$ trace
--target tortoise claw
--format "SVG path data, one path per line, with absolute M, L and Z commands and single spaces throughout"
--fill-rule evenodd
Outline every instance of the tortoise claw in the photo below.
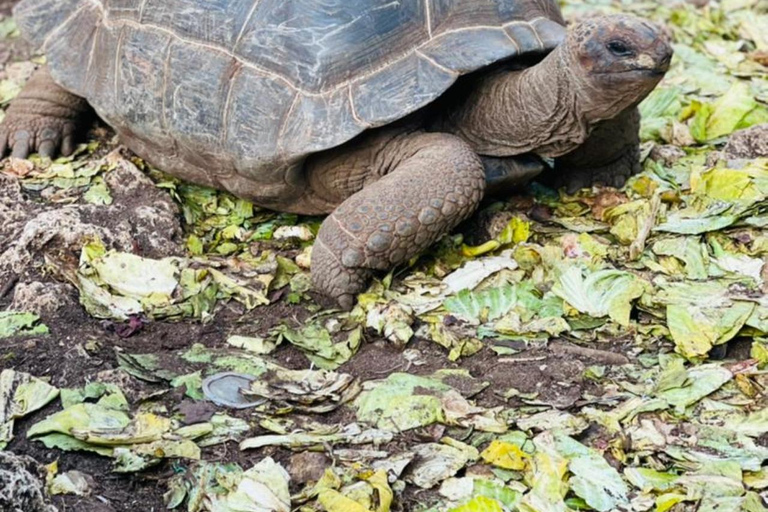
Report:
M 0 126 L 0 157 L 4 156 L 9 149 L 13 158 L 26 159 L 31 153 L 36 152 L 44 157 L 53 158 L 60 154 L 64 156 L 70 156 L 74 151 L 74 139 L 72 135 L 64 136 L 67 132 L 72 133 L 76 130 L 74 123 L 56 118 L 39 116 L 34 117 L 10 112 Z
M 35 73 L 20 94 L 10 105 L 0 126 L 0 158 L 4 157 L 9 150 L 14 158 L 27 158 L 30 153 L 37 152 L 43 157 L 53 158 L 60 154 L 66 156 L 72 155 L 75 148 L 75 137 L 79 123 L 83 120 L 83 114 L 89 109 L 85 100 L 69 93 L 55 83 L 45 67 Z
M 73 154 L 76 146 L 75 139 L 74 135 L 70 134 L 69 135 L 65 135 L 61 145 L 61 156 L 67 157 Z
M 25 130 L 17 130 L 12 133 L 8 140 L 11 148 L 11 156 L 15 158 L 25 159 L 29 155 L 31 134 Z

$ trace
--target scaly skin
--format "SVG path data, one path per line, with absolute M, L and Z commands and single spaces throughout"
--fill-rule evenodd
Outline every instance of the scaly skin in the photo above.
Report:
M 0 158 L 10 149 L 12 157 L 25 158 L 34 151 L 51 158 L 59 154 L 67 156 L 74 151 L 79 129 L 89 110 L 89 106 L 85 100 L 66 91 L 54 82 L 47 68 L 43 67 L 34 74 L 17 98 L 12 102 L 0 127 Z
M 589 184 L 595 179 L 609 185 L 622 185 L 628 176 L 639 170 L 639 124 L 635 106 L 653 90 L 669 67 L 672 51 L 667 38 L 660 29 L 640 19 L 628 16 L 592 17 L 570 29 L 565 43 L 554 50 L 539 64 L 521 71 L 496 70 L 478 78 L 435 125 L 438 130 L 456 134 L 467 141 L 482 156 L 509 157 L 530 153 L 557 159 L 555 171 L 559 173 L 555 183 L 573 190 Z M 617 42 L 625 43 L 627 55 L 617 56 L 607 46 Z
M 445 117 L 436 124 L 434 128 L 454 134 L 467 141 L 479 155 L 501 158 L 533 153 L 546 157 L 559 156 L 573 150 L 586 140 L 589 125 L 582 120 L 581 104 L 578 100 L 572 74 L 568 69 L 568 57 L 571 53 L 562 45 L 556 49 L 539 64 L 522 71 L 511 71 L 499 70 L 480 77 L 469 87 L 468 94 L 455 105 L 448 107 Z
M 313 249 L 312 260 L 312 277 L 314 289 L 335 300 L 342 308 L 349 309 L 354 303 L 355 295 L 365 290 L 373 270 L 386 270 L 404 262 L 424 250 L 474 212 L 484 195 L 485 179 L 483 165 L 478 157 L 464 141 L 449 134 L 416 132 L 393 136 L 387 132 L 371 136 L 361 141 L 352 152 L 327 159 L 312 168 L 314 183 L 335 186 L 339 160 L 367 168 L 369 180 L 361 190 L 348 198 L 324 221 Z

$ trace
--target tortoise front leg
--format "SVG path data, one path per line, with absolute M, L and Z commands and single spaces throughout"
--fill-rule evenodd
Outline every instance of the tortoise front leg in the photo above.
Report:
M 17 98 L 12 101 L 0 126 L 0 159 L 9 149 L 14 157 L 25 158 L 32 152 L 38 151 L 42 156 L 53 157 L 58 153 L 67 156 L 74 152 L 78 129 L 90 108 L 85 100 L 68 92 L 54 82 L 46 66 L 35 72 Z
M 640 126 L 640 115 L 638 109 L 634 107 L 623 112 L 615 118 L 599 124 L 584 144 L 572 152 L 556 159 L 552 178 L 553 184 L 557 189 L 564 185 L 569 193 L 573 193 L 585 187 L 597 184 L 621 188 L 628 178 L 641 171 L 639 130 Z
M 369 181 L 363 188 L 346 199 L 327 218 L 321 227 L 312 255 L 312 280 L 315 290 L 337 301 L 341 307 L 348 309 L 353 306 L 356 294 L 364 291 L 373 271 L 389 269 L 408 260 L 428 247 L 473 213 L 482 199 L 485 187 L 484 171 L 480 159 L 466 143 L 452 135 L 437 133 L 414 133 L 392 139 L 384 145 L 377 147 L 380 140 L 373 139 L 374 151 L 362 151 L 368 158 L 346 158 L 332 159 L 326 163 L 355 161 L 358 168 L 346 170 L 353 176 L 363 176 L 362 182 Z M 314 170 L 320 175 L 338 176 L 338 172 L 320 167 Z

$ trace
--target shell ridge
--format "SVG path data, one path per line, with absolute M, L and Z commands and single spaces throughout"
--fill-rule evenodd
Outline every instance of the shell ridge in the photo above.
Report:
M 431 1 L 432 0 L 424 0 L 425 4 L 425 10 L 426 24 L 429 37 L 430 41 L 433 37 L 432 24 Z
M 119 80 L 120 74 L 118 70 L 119 68 L 119 63 L 122 52 L 125 34 L 125 26 L 121 27 L 117 42 L 115 54 L 114 74 L 113 87 L 113 97 L 116 98 L 118 97 L 119 85 Z
M 165 52 L 165 56 L 163 60 L 163 82 L 162 89 L 163 93 L 161 101 L 161 106 L 162 110 L 160 120 L 164 131 L 168 132 L 169 125 L 167 111 L 168 106 L 167 104 L 170 69 L 172 54 L 172 49 L 174 41 L 170 39 Z
M 348 95 L 348 100 L 350 105 L 350 109 L 354 120 L 355 120 L 358 125 L 365 127 L 369 126 L 368 123 L 364 122 L 359 116 L 357 109 L 354 102 L 352 85 L 351 83 L 347 85 Z
M 229 133 L 229 123 L 232 106 L 232 100 L 235 83 L 243 67 L 235 60 L 235 65 L 236 67 L 229 78 L 227 88 L 227 94 L 224 105 L 222 109 L 222 135 L 221 139 L 222 145 L 226 145 Z
M 47 50 L 49 43 L 53 37 L 61 32 L 83 12 L 87 6 L 86 4 L 81 4 L 78 8 L 73 11 L 57 28 L 49 33 L 46 37 L 41 46 L 44 52 Z
M 423 59 L 429 62 L 429 63 L 447 73 L 456 75 L 460 74 L 457 71 L 448 67 L 438 63 L 435 59 L 427 55 L 420 49 L 416 50 L 416 54 Z
M 283 145 L 283 137 L 288 125 L 288 121 L 290 120 L 295 108 L 302 98 L 302 93 L 297 91 L 289 107 L 286 111 L 280 122 L 280 126 L 277 132 L 276 146 L 281 154 L 282 153 Z
M 140 23 L 143 19 L 145 9 L 148 2 L 148 0 L 141 0 L 141 4 L 140 5 L 138 19 Z
M 85 76 L 87 81 L 91 74 L 92 67 L 99 34 L 99 32 L 101 29 L 101 25 L 96 27 L 94 34 L 92 46 L 89 55 L 88 65 L 87 66 Z
M 231 52 L 235 55 L 237 54 L 237 50 L 245 33 L 246 33 L 248 26 L 262 0 L 253 0 L 253 5 L 246 18 L 240 30 L 238 35 L 233 44 Z

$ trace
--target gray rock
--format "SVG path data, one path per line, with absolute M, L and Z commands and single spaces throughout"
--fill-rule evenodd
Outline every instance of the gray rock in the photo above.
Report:
M 296 454 L 291 457 L 288 469 L 292 482 L 303 484 L 310 482 L 318 481 L 323 475 L 325 471 L 332 463 L 331 459 L 323 453 L 306 451 L 301 453 Z
M 9 452 L 0 451 L 0 512 L 58 512 L 57 508 L 46 501 L 44 490 L 44 482 L 42 476 L 46 471 L 32 458 L 25 456 L 18 456 Z
M 160 189 L 130 162 L 115 152 L 105 158 L 117 164 L 116 168 L 105 175 L 105 180 L 114 198 L 112 205 L 77 204 L 64 206 L 40 204 L 25 200 L 18 190 L 18 184 L 15 179 L 0 178 L 0 226 L 0 278 L 7 274 L 21 275 L 29 265 L 42 262 L 46 254 L 57 259 L 68 258 L 77 261 L 81 248 L 89 239 L 98 238 L 109 248 L 156 258 L 182 254 L 180 221 L 178 208 L 168 195 Z
M 15 288 L 15 292 L 13 298 L 10 309 L 16 311 L 31 312 L 43 317 L 53 314 L 67 306 L 75 305 L 76 301 L 74 297 L 74 288 L 62 283 L 58 283 L 33 281 L 26 283 L 18 283 Z
M 724 154 L 727 160 L 762 158 L 768 157 L 768 123 L 767 123 L 733 133 L 724 149 Z
M 666 166 L 673 166 L 677 161 L 686 156 L 685 151 L 678 147 L 673 145 L 655 145 L 651 151 L 650 156 L 652 159 Z

